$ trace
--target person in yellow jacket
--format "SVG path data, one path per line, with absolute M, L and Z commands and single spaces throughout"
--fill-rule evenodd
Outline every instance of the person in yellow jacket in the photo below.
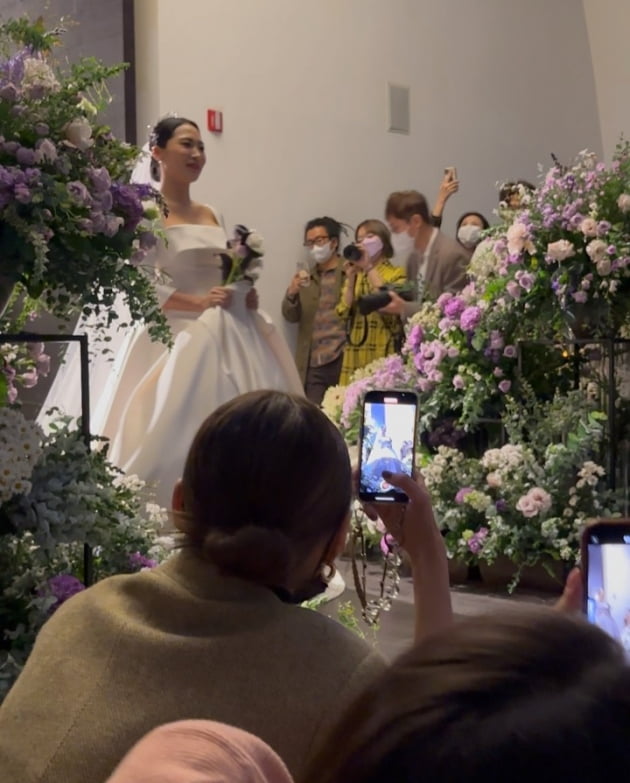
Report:
M 347 341 L 344 349 L 340 381 L 340 385 L 347 385 L 353 372 L 377 359 L 398 351 L 403 334 L 403 326 L 399 316 L 385 314 L 376 310 L 364 315 L 360 311 L 358 301 L 366 295 L 377 293 L 384 286 L 405 284 L 406 278 L 405 270 L 394 266 L 391 262 L 393 251 L 389 229 L 381 220 L 369 219 L 360 223 L 355 232 L 355 245 L 362 252 L 359 259 L 346 261 L 345 268 L 346 278 L 336 313 L 347 321 Z

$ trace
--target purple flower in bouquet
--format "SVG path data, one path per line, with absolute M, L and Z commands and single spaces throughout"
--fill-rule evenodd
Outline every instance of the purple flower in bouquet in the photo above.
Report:
M 142 203 L 143 191 L 135 185 L 130 185 L 113 183 L 111 187 L 111 194 L 113 197 L 113 209 L 117 212 L 122 212 L 124 216 L 124 222 L 125 230 L 134 232 L 144 216 L 144 208 Z
M 511 388 L 511 381 L 507 379 L 503 379 L 505 380 L 500 381 L 498 385 L 499 390 L 504 394 L 509 392 Z
M 450 292 L 445 292 L 440 295 L 436 301 L 437 304 L 440 308 L 443 313 L 444 311 L 444 306 L 449 300 L 453 298 L 454 294 Z
M 129 557 L 129 564 L 134 570 L 151 569 L 157 566 L 157 561 L 139 553 L 141 552 L 134 552 Z
M 501 332 L 497 330 L 492 330 L 490 334 L 490 350 L 494 351 L 503 349 L 505 344 L 503 336 Z
M 112 183 L 109 173 L 105 167 L 93 168 L 95 167 L 89 167 L 86 172 L 91 185 L 95 193 L 102 193 L 110 190 Z
M 507 358 L 516 358 L 517 354 L 517 350 L 515 345 L 509 345 L 504 348 L 503 355 Z
M 57 602 L 50 608 L 50 613 L 54 612 L 57 608 L 71 597 L 85 589 L 85 585 L 78 579 L 72 575 L 68 574 L 58 574 L 48 580 L 43 588 L 38 592 L 42 596 L 50 595 L 55 598 Z
M 476 306 L 469 306 L 461 313 L 460 324 L 462 330 L 469 332 L 474 331 L 478 324 L 481 318 L 481 309 Z
M 468 539 L 467 544 L 469 551 L 475 554 L 479 553 L 483 547 L 483 543 L 487 536 L 489 531 L 486 527 L 482 527 L 477 531 Z
M 77 181 L 76 180 L 69 183 L 67 187 L 69 194 L 78 206 L 87 206 L 91 204 L 91 196 L 87 188 L 83 182 Z
M 580 303 L 581 304 L 586 303 L 588 299 L 588 295 L 586 291 L 580 290 L 572 293 L 572 297 L 576 303 Z
M 407 337 L 403 352 L 406 353 L 415 353 L 419 350 L 424 338 L 424 333 L 420 324 L 415 324 L 411 329 Z
M 464 487 L 459 489 L 455 496 L 455 502 L 460 505 L 464 503 L 465 497 L 473 491 L 473 487 Z
M 498 512 L 500 513 L 504 513 L 509 510 L 509 506 L 508 502 L 503 499 L 498 499 L 495 503 L 495 507 Z
M 518 283 L 525 291 L 529 292 L 533 288 L 535 281 L 534 276 L 530 273 L 523 270 L 518 270 L 516 273 L 515 278 Z
M 510 280 L 506 285 L 506 289 L 509 295 L 514 299 L 519 299 L 521 296 L 522 290 L 518 283 L 514 280 Z

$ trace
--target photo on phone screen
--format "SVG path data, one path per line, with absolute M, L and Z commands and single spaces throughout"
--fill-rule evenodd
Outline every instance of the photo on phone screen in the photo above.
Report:
M 417 396 L 412 392 L 394 392 L 372 391 L 366 393 L 364 400 L 360 452 L 359 496 L 361 500 L 404 502 L 408 499 L 406 494 L 386 482 L 382 475 L 383 471 L 412 475 L 415 449 L 417 409 Z
M 587 619 L 621 643 L 630 659 L 630 523 L 599 523 L 585 530 L 587 573 L 586 609 Z

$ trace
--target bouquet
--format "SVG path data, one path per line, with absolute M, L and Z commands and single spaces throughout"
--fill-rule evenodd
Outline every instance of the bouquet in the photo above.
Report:
M 264 254 L 264 244 L 262 236 L 254 230 L 249 229 L 243 225 L 239 224 L 234 227 L 232 237 L 228 243 L 229 252 L 221 254 L 222 263 L 225 285 L 229 285 L 240 280 L 247 280 L 253 283 L 257 280 L 262 263 L 262 258 Z

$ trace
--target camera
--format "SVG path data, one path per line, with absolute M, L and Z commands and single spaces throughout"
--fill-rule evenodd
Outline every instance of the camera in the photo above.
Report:
M 360 314 L 365 316 L 386 306 L 390 301 L 390 292 L 394 292 L 399 296 L 406 301 L 413 301 L 413 293 L 409 286 L 381 286 L 378 292 L 362 296 L 357 301 L 358 310 Z
M 361 248 L 355 244 L 348 244 L 343 250 L 343 255 L 348 261 L 355 262 L 360 261 L 362 257 L 363 253 Z

